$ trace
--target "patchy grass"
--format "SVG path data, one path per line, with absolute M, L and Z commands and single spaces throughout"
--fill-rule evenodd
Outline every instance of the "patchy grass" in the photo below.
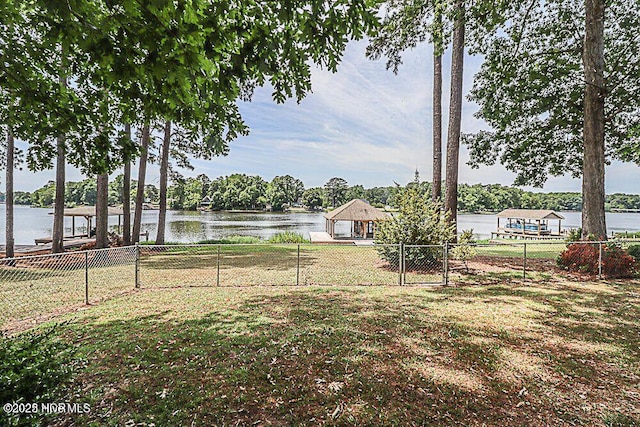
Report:
M 174 287 L 178 283 L 182 285 L 202 286 L 293 285 L 335 284 L 342 285 L 391 285 L 399 282 L 399 274 L 387 268 L 385 263 L 381 261 L 374 247 L 361 247 L 349 245 L 301 245 L 298 253 L 298 245 L 286 244 L 272 244 L 268 245 L 228 245 L 204 247 L 180 247 L 144 252 L 141 261 L 141 287 Z M 298 269 L 298 256 L 301 263 Z
M 0 268 L 0 327 L 4 328 L 7 323 L 23 319 L 37 319 L 85 307 L 85 280 L 88 281 L 88 293 L 89 303 L 93 304 L 133 290 L 135 271 L 132 264 L 122 264 L 114 263 L 114 265 L 96 263 L 90 264 L 87 273 L 83 265 L 76 264 L 45 266 L 24 266 Z
M 532 259 L 551 259 L 555 261 L 559 254 L 566 249 L 566 243 L 562 242 L 541 242 L 537 241 L 531 242 L 522 241 L 518 242 L 506 243 L 501 244 L 477 245 L 476 249 L 479 256 L 505 257 L 522 258 L 524 254 L 525 243 L 526 244 L 527 258 Z
M 90 402 L 92 410 L 88 415 L 72 415 L 48 421 L 52 424 L 141 425 L 450 425 L 575 425 L 632 426 L 640 423 L 640 296 L 638 283 L 556 283 L 545 285 L 504 285 L 451 288 L 350 287 L 272 287 L 145 289 L 70 316 L 61 336 L 76 347 L 86 366 L 60 401 Z
M 139 282 L 142 288 L 169 288 L 191 286 L 213 287 L 246 286 L 345 285 L 394 285 L 400 282 L 400 274 L 380 257 L 374 246 L 290 244 L 222 244 L 218 245 L 175 245 L 162 247 L 144 246 L 140 248 Z M 63 255 L 20 259 L 13 265 L 0 265 L 0 329 L 14 329 L 14 322 L 38 322 L 45 318 L 84 307 L 85 279 L 88 279 L 89 302 L 93 303 L 134 290 L 135 276 L 135 249 L 130 247 L 114 249 L 108 252 L 90 252 L 86 260 L 84 252 L 70 253 Z M 550 256 L 549 245 L 539 245 L 546 250 L 536 252 L 527 245 L 526 276 L 520 248 L 506 245 L 498 247 L 479 247 L 476 255 L 465 264 L 449 259 L 448 284 L 489 284 L 534 282 L 543 283 L 558 277 L 580 281 L 594 279 L 562 271 L 557 267 L 554 256 Z M 403 278 L 405 284 L 417 285 L 442 283 L 445 279 L 442 260 L 435 260 L 428 265 L 407 268 Z M 85 260 L 89 264 L 88 277 L 85 277 Z

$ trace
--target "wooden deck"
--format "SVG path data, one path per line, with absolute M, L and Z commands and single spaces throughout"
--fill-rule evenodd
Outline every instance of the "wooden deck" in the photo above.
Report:
M 15 245 L 14 252 L 16 256 L 38 255 L 51 253 L 52 246 L 50 242 L 45 244 L 31 245 Z M 76 239 L 66 240 L 63 242 L 64 250 L 78 248 L 85 244 L 95 242 L 95 238 L 83 238 L 81 239 Z M 5 257 L 5 246 L 0 244 L 0 256 Z
M 84 239 L 88 239 L 89 237 L 85 234 L 78 234 L 80 235 L 66 236 L 64 238 L 65 241 L 72 241 Z M 50 237 L 44 237 L 42 238 L 37 238 L 35 239 L 35 243 L 36 245 L 45 244 L 51 243 L 53 239 Z
M 326 232 L 309 232 L 310 236 L 311 243 L 318 244 L 334 244 L 357 245 L 373 245 L 374 241 L 370 239 L 357 239 L 345 238 L 341 237 L 333 238 Z
M 528 233 L 526 234 L 522 233 L 506 232 L 499 231 L 491 233 L 491 239 L 500 239 L 500 238 L 504 239 L 508 238 L 509 239 L 539 240 L 563 240 L 566 238 L 566 234 L 558 235 L 560 234 L 548 234 L 544 235 L 532 234 Z

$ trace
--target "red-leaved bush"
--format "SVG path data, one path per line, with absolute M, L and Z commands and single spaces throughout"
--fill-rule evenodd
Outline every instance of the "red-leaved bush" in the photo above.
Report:
M 597 274 L 599 261 L 599 244 L 584 242 L 570 243 L 566 250 L 561 253 L 557 260 L 557 264 L 561 267 L 570 271 L 591 274 Z M 634 273 L 635 260 L 625 250 L 614 244 L 602 244 L 602 273 L 609 278 L 623 278 L 632 277 Z

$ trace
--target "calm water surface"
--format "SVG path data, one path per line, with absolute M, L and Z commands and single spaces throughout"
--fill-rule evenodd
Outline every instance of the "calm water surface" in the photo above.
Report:
M 309 231 L 325 231 L 325 220 L 322 213 L 245 213 L 169 211 L 167 215 L 168 228 L 166 234 L 166 240 L 176 242 L 194 242 L 207 239 L 217 239 L 231 235 L 247 235 L 267 238 L 279 232 L 286 231 L 298 232 L 309 238 Z M 51 235 L 53 217 L 49 214 L 53 210 L 42 208 L 31 208 L 27 206 L 15 206 L 15 236 L 16 244 L 34 244 L 34 239 Z M 496 215 L 463 214 L 458 216 L 459 230 L 473 228 L 475 234 L 481 238 L 488 238 L 491 232 L 496 230 Z M 640 231 L 640 213 L 607 213 L 606 219 L 609 233 L 624 231 Z M 158 211 L 143 211 L 142 230 L 149 231 L 150 239 L 155 239 Z M 562 228 L 577 228 L 580 224 L 581 213 L 577 212 L 561 212 L 565 218 L 562 222 Z M 5 204 L 0 206 L 0 244 L 5 242 Z M 337 223 L 337 233 L 348 234 L 350 230 L 350 223 Z M 76 218 L 76 232 L 84 231 L 86 227 L 84 219 Z M 66 218 L 65 223 L 66 234 L 71 234 L 71 218 Z M 111 217 L 110 226 L 117 227 L 117 217 Z

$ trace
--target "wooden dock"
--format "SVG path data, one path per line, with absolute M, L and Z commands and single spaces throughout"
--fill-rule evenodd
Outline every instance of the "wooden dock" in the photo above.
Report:
M 311 243 L 318 244 L 338 244 L 353 245 L 364 246 L 373 245 L 374 241 L 370 239 L 356 239 L 337 237 L 339 238 L 332 238 L 330 234 L 326 232 L 309 232 Z
M 15 255 L 18 256 L 39 255 L 51 253 L 52 246 L 50 242 L 45 244 L 31 245 L 15 245 L 14 250 Z M 76 239 L 64 240 L 63 245 L 65 250 L 78 248 L 86 244 L 95 242 L 95 238 L 83 238 L 81 239 Z M 0 256 L 5 257 L 5 246 L 0 244 Z
M 563 240 L 566 238 L 566 234 L 559 235 L 557 234 L 548 234 L 544 235 L 516 233 L 510 232 L 495 231 L 491 233 L 491 239 L 501 239 L 505 240 L 510 239 L 533 240 Z

